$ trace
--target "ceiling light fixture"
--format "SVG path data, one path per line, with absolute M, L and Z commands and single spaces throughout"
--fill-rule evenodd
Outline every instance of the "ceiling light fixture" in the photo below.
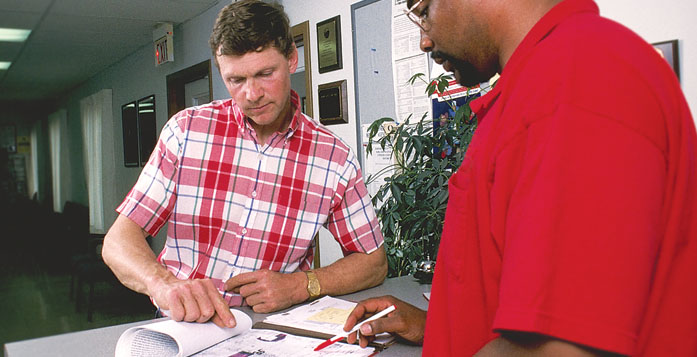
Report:
M 0 61 L 0 70 L 7 70 L 10 66 L 12 62 L 2 61 Z
M 31 30 L 25 29 L 0 28 L 0 41 L 15 42 L 22 42 L 26 40 L 31 32 Z

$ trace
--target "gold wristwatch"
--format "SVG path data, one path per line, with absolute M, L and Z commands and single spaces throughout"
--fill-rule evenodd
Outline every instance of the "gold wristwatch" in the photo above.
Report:
M 320 296 L 320 293 L 321 289 L 319 281 L 316 276 L 316 274 L 311 270 L 307 270 L 309 271 L 305 271 L 306 277 L 307 275 L 308 281 L 307 290 L 309 294 L 309 300 L 313 300 Z

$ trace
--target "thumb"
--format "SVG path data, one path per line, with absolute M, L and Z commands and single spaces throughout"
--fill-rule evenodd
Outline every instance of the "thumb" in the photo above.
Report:
M 393 316 L 391 317 L 385 317 L 372 321 L 366 323 L 361 326 L 360 330 L 362 335 L 368 336 L 372 336 L 386 332 L 397 334 L 401 333 L 402 325 L 398 316 Z
M 372 326 L 371 325 L 372 322 L 368 322 L 370 323 L 363 324 L 360 328 L 360 332 L 361 334 L 366 336 L 370 336 L 374 335 Z
M 388 317 L 384 317 L 379 319 L 363 324 L 360 329 L 360 333 L 366 336 L 371 336 L 379 334 L 385 332 L 396 332 L 392 322 L 392 318 Z

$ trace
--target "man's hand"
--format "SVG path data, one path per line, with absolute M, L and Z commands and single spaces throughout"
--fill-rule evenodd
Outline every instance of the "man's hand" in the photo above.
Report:
M 181 280 L 173 277 L 173 278 L 159 284 L 153 288 L 150 294 L 161 309 L 165 310 L 169 310 L 169 317 L 176 321 L 198 322 L 201 323 L 211 321 L 221 327 L 227 327 L 231 328 L 236 326 L 236 322 L 227 304 L 210 279 Z
M 372 298 L 359 302 L 350 314 L 344 326 L 344 331 L 348 331 L 352 328 L 359 322 L 392 305 L 396 307 L 395 311 L 382 318 L 367 323 L 361 326 L 360 331 L 360 339 L 359 343 L 361 347 L 365 347 L 373 340 L 375 335 L 380 333 L 387 332 L 395 334 L 404 339 L 410 342 L 419 344 L 423 342 L 426 319 L 426 312 L 412 305 L 391 296 L 382 296 L 384 297 Z M 355 343 L 358 335 L 354 333 L 347 337 L 347 343 Z
M 280 310 L 288 307 L 292 305 L 306 300 L 309 296 L 306 289 L 307 283 L 307 279 L 304 273 L 299 273 L 285 274 L 264 269 L 246 273 L 242 273 L 231 278 L 225 283 L 225 291 L 232 291 L 241 295 L 249 306 L 257 313 L 266 313 Z

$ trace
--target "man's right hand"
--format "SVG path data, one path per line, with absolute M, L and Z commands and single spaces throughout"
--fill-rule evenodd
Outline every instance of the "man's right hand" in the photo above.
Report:
M 365 300 L 358 303 L 348 317 L 344 326 L 344 331 L 348 331 L 352 328 L 359 322 L 383 310 L 391 305 L 395 305 L 396 309 L 385 317 L 364 324 L 360 329 L 360 339 L 359 343 L 361 347 L 365 347 L 373 340 L 375 335 L 385 332 L 395 334 L 409 342 L 421 344 L 423 342 L 426 319 L 426 312 L 412 305 L 402 301 L 392 296 L 383 296 Z M 347 338 L 347 343 L 354 343 L 357 339 L 357 333 L 352 333 Z
M 168 316 L 177 321 L 197 322 L 201 323 L 211 321 L 221 327 L 227 327 L 231 328 L 236 326 L 236 321 L 227 304 L 210 279 L 181 280 L 173 277 L 152 287 L 150 295 L 158 306 L 163 310 L 168 310 Z

